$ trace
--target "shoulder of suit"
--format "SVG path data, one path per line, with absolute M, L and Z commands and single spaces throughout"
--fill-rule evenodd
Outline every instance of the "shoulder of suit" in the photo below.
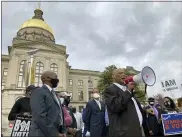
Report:
M 15 102 L 18 103 L 20 102 L 21 104 L 21 101 L 27 99 L 27 97 L 22 97 L 20 98 Z
M 100 101 L 100 103 L 105 104 L 104 101 Z
M 92 99 L 88 101 L 87 104 L 89 104 L 93 102 L 93 99 Z
M 34 94 L 40 94 L 45 93 L 43 94 L 47 93 L 44 91 L 46 90 L 43 86 L 38 88 L 37 88 L 31 93 Z
M 94 100 L 92 99 L 88 101 L 87 106 L 91 106 L 93 104 Z
M 110 89 L 116 86 L 113 84 L 112 84 L 105 89 L 106 90 Z

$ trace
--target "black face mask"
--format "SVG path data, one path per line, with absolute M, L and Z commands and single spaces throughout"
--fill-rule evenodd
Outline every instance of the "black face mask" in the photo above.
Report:
M 64 100 L 64 104 L 67 105 L 70 103 L 70 97 L 65 97 Z
M 52 88 L 56 88 L 59 82 L 59 79 L 51 79 L 51 81 L 50 81 L 52 85 Z
M 169 108 L 170 107 L 170 103 L 171 102 L 167 101 L 163 103 L 165 104 L 164 105 Z

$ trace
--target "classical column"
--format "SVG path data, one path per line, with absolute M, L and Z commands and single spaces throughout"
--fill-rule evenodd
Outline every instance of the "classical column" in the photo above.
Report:
M 66 67 L 66 62 L 64 60 L 63 65 L 63 72 L 62 76 L 63 74 L 63 79 L 62 83 L 64 83 L 62 85 L 65 90 L 66 90 L 67 85 L 66 84 L 67 80 L 66 82 L 66 72 L 67 74 Z
M 8 73 L 7 80 L 5 86 L 5 87 L 9 89 L 9 88 L 16 88 L 17 82 L 18 77 L 17 77 L 19 72 L 18 68 L 20 68 L 18 66 L 20 65 L 19 61 L 18 61 L 20 57 L 20 56 L 17 55 L 17 57 L 14 53 L 14 55 L 10 55 L 10 58 L 8 68 Z M 11 85 L 15 85 L 12 87 L 11 86 Z

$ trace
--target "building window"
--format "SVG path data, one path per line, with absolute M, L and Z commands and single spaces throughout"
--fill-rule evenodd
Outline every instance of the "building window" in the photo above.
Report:
M 92 98 L 92 94 L 93 88 L 89 88 L 88 91 L 89 96 L 89 100 L 93 99 Z
M 79 101 L 83 101 L 83 91 L 79 91 L 78 93 Z
M 83 86 L 83 80 L 78 80 L 78 86 Z
M 23 88 L 21 87 L 25 87 L 25 78 L 24 80 L 25 73 L 24 75 L 25 71 L 24 68 L 25 70 L 26 60 L 22 60 L 24 61 L 21 61 L 19 71 L 18 81 L 18 85 L 16 86 Z
M 7 76 L 8 72 L 8 68 L 4 68 L 3 72 L 3 76 Z
M 73 80 L 71 79 L 69 79 L 69 86 L 72 86 L 73 84 Z
M 84 106 L 79 106 L 79 112 L 82 113 Z
M 2 91 L 4 89 L 5 85 L 5 83 L 3 81 L 2 83 L 1 87 L 2 85 Z
M 41 74 L 43 73 L 44 67 L 43 63 L 39 61 L 39 62 L 36 63 L 36 67 L 35 76 L 35 86 L 41 86 L 42 85 L 41 80 Z
M 89 76 L 88 83 L 88 87 L 91 88 L 93 87 L 93 82 Z
M 57 64 L 53 63 L 54 64 L 51 64 L 50 68 L 51 66 L 51 71 L 56 72 L 54 73 L 58 74 L 58 68 Z
M 70 94 L 71 98 L 70 96 L 70 99 L 73 100 L 73 94 L 71 91 L 67 93 Z

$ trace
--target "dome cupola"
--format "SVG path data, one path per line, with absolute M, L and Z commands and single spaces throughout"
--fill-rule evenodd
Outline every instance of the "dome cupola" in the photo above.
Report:
M 43 16 L 43 11 L 40 9 L 36 9 L 34 12 L 34 16 L 32 17 L 33 18 L 28 20 L 23 23 L 20 29 L 17 33 L 17 38 L 22 39 L 37 41 L 42 41 L 51 42 L 55 43 L 55 41 L 52 28 L 44 21 Z

